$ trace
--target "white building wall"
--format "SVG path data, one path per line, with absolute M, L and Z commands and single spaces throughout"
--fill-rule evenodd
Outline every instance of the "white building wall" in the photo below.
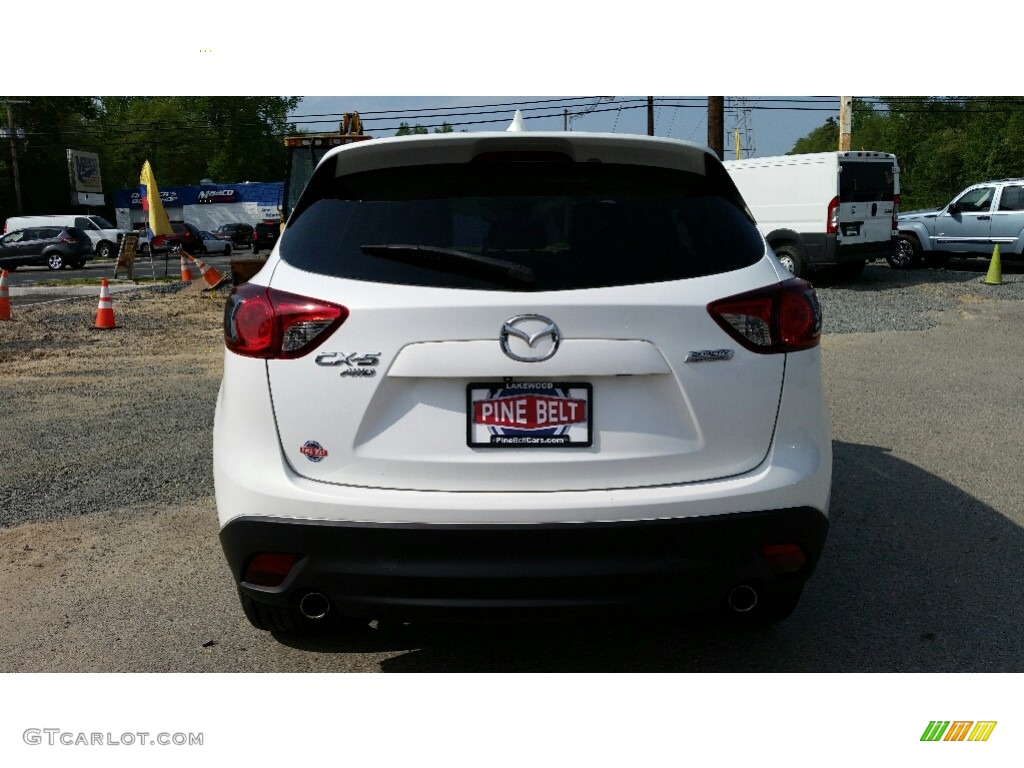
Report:
M 254 225 L 268 219 L 279 219 L 279 212 L 276 206 L 266 205 L 250 202 L 237 202 L 235 203 L 208 203 L 164 208 L 170 220 L 191 223 L 201 230 L 213 231 L 223 224 L 239 222 Z M 136 226 L 147 222 L 145 211 L 139 209 L 115 208 L 118 229 L 132 229 Z

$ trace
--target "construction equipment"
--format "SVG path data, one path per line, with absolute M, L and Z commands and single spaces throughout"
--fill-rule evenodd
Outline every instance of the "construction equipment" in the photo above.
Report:
M 357 111 L 344 114 L 337 133 L 304 134 L 285 137 L 284 144 L 287 150 L 286 168 L 282 208 L 282 221 L 286 222 L 299 197 L 317 164 L 329 150 L 341 145 L 373 138 L 363 133 L 361 120 Z
M 328 151 L 338 146 L 372 138 L 364 134 L 358 112 L 344 113 L 336 133 L 301 134 L 284 137 L 283 142 L 287 151 L 283 197 L 280 207 L 282 232 L 291 213 L 318 163 Z M 265 259 L 232 259 L 230 263 L 233 284 L 245 282 L 257 273 Z

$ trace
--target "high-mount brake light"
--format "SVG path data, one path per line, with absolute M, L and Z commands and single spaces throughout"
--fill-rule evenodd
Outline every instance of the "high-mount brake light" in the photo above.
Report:
M 822 325 L 822 314 L 813 286 L 805 280 L 793 278 L 768 287 L 718 300 L 708 305 L 707 309 L 712 318 L 731 336 L 749 351 L 765 354 L 788 353 L 810 348 L 819 345 Z
M 235 288 L 225 304 L 224 327 L 225 344 L 228 349 L 243 356 L 267 359 L 291 359 L 300 357 L 312 351 L 327 339 L 333 331 L 347 319 L 349 313 L 346 307 L 248 283 Z

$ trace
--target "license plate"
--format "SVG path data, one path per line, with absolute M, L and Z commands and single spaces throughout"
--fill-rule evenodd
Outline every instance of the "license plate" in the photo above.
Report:
M 844 224 L 841 227 L 843 236 L 860 236 L 861 224 L 859 223 L 853 223 L 851 224 Z
M 593 400 L 592 385 L 587 383 L 533 382 L 508 382 L 497 383 L 470 383 L 467 388 L 467 445 L 478 448 L 507 448 L 592 447 Z

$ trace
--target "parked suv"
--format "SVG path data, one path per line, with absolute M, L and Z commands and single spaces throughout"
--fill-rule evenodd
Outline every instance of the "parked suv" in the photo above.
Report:
M 245 223 L 231 223 L 222 225 L 215 230 L 213 234 L 217 239 L 226 240 L 231 242 L 233 246 L 250 245 L 253 233 L 253 226 Z
M 102 259 L 111 258 L 117 254 L 117 244 L 126 231 L 118 228 L 98 215 L 56 214 L 45 215 L 17 216 L 6 219 L 4 233 L 31 227 L 74 227 L 83 230 L 93 245 L 96 257 Z
M 256 225 L 252 234 L 251 241 L 251 251 L 255 254 L 262 250 L 272 250 L 280 235 L 281 225 L 280 221 L 264 221 Z
M 898 217 L 898 263 L 892 265 L 901 268 L 917 267 L 924 261 L 933 266 L 943 266 L 953 257 L 991 256 L 996 245 L 1000 245 L 1000 256 L 1012 259 L 1024 258 L 1024 179 L 1014 178 L 974 184 L 959 193 L 948 205 L 935 209 L 904 213 Z
M 190 223 L 172 222 L 171 226 L 173 231 L 173 235 L 157 235 L 152 237 L 150 243 L 150 249 L 155 253 L 169 250 L 173 252 L 182 249 L 190 253 L 203 253 L 202 237 L 200 230 Z
M 779 620 L 793 611 L 826 539 L 831 477 L 831 440 L 821 378 L 821 311 L 812 285 L 789 274 L 771 253 L 719 159 L 705 147 L 676 140 L 614 134 L 510 132 L 400 136 L 341 146 L 320 161 L 264 269 L 230 294 L 224 313 L 225 360 L 213 431 L 213 467 L 222 545 L 248 619 L 258 628 L 293 632 L 333 621 L 601 617 L 717 608 L 749 621 Z
M 44 227 L 28 228 L 11 232 L 0 238 L 0 267 L 12 271 L 21 266 L 45 265 L 52 270 L 59 270 L 66 266 L 81 268 L 94 254 L 92 242 L 85 231 L 76 227 Z

